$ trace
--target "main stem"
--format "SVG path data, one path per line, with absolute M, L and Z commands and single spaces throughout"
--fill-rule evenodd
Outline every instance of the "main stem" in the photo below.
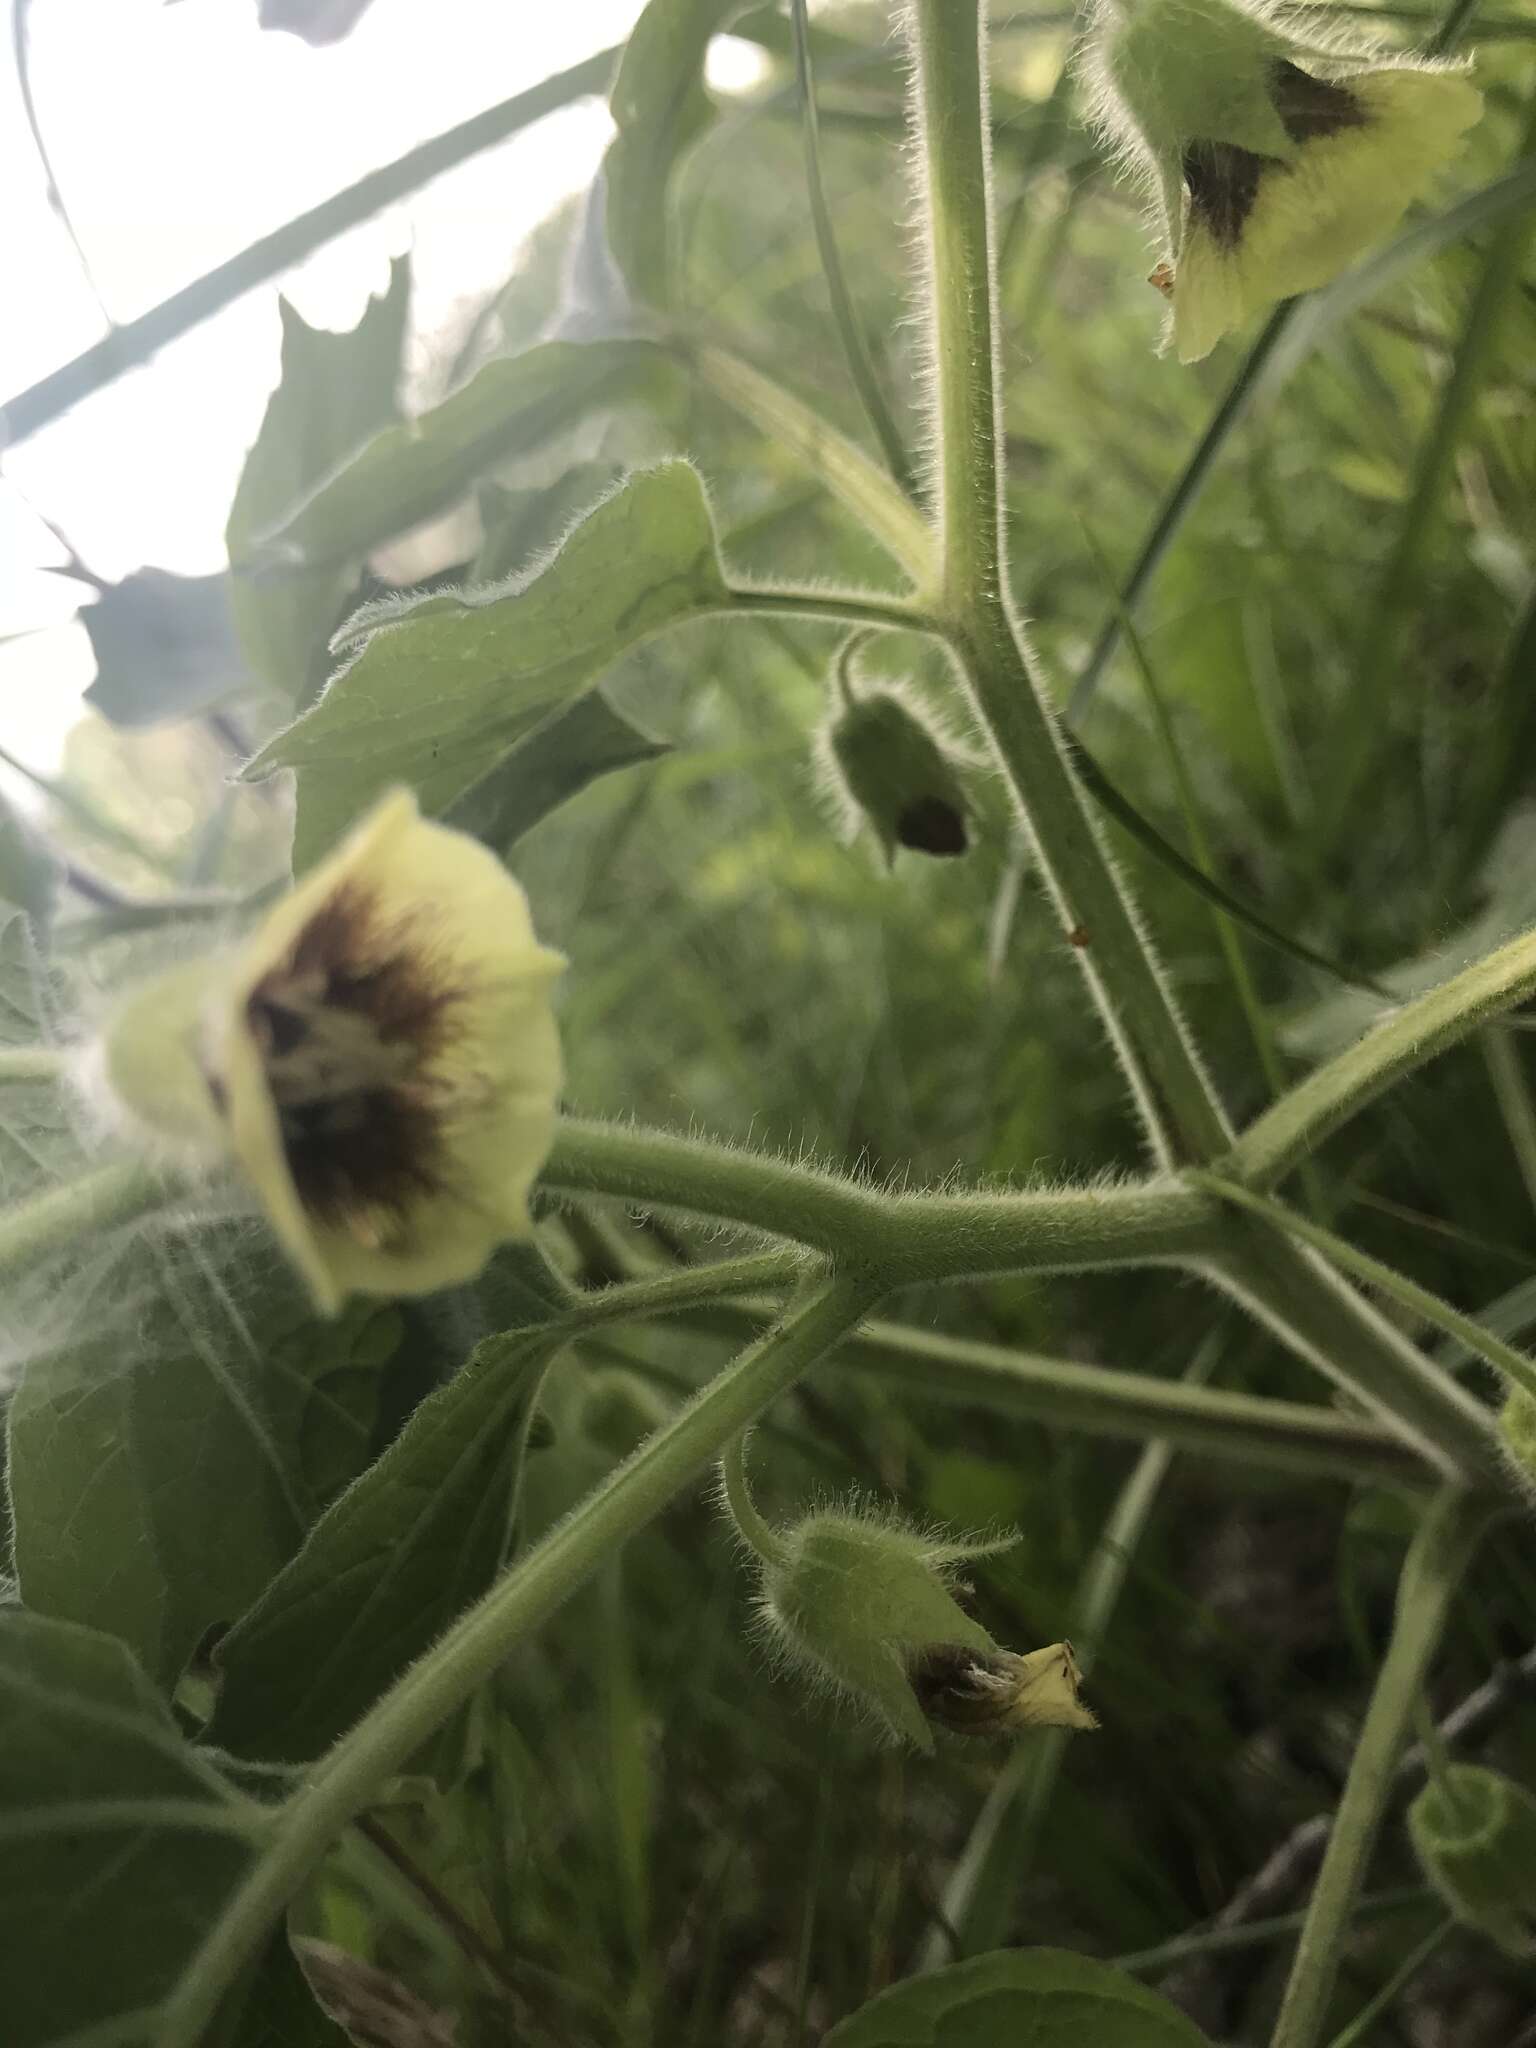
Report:
M 1391 1791 L 1395 1767 L 1408 1732 L 1415 1703 L 1440 1638 L 1452 1599 L 1486 1521 L 1487 1512 L 1459 1492 L 1448 1491 L 1439 1497 L 1418 1530 L 1408 1553 L 1400 1586 L 1392 1639 L 1376 1683 L 1303 1928 L 1270 2048 L 1315 2048 L 1322 2035 L 1343 1945 L 1349 1936 L 1354 1908 Z
M 1052 708 L 1032 671 L 1010 603 L 1007 580 L 989 174 L 984 9 L 969 0 L 912 0 L 907 18 L 916 72 L 915 111 L 924 194 L 932 347 L 937 509 L 942 540 L 941 612 L 971 710 L 989 734 L 1044 879 L 1121 1060 L 1160 1162 L 1193 1162 L 1216 1155 L 1230 1143 L 1229 1129 L 1066 759 Z
M 825 1279 L 664 1428 L 657 1431 L 570 1516 L 541 1541 L 398 1682 L 316 1768 L 315 1774 L 282 1812 L 269 1841 L 189 1965 L 164 2009 L 156 2048 L 196 2048 L 225 1994 L 257 1952 L 272 1926 L 341 1829 L 366 1807 L 425 1740 L 490 1677 L 518 1642 L 549 1617 L 615 1549 L 652 1520 L 745 1429 L 765 1406 L 809 1369 L 873 1306 L 879 1284 L 853 1272 Z

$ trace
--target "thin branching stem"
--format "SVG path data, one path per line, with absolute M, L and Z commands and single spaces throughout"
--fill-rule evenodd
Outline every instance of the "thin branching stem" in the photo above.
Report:
M 962 689 L 993 747 L 1062 926 L 1073 946 L 1139 1108 L 1154 1155 L 1162 1162 L 1208 1158 L 1226 1148 L 1228 1127 L 1065 755 L 1052 708 L 1026 654 L 1007 588 L 990 183 L 986 136 L 985 9 L 951 0 L 914 0 L 907 15 L 914 56 L 932 366 L 930 431 L 936 454 L 933 483 L 942 549 L 941 610 Z
M 1355 1905 L 1390 1795 L 1417 1697 L 1438 1645 L 1453 1598 L 1485 1527 L 1488 1513 L 1455 1490 L 1446 1490 L 1424 1518 L 1408 1552 L 1400 1584 L 1392 1638 L 1376 1682 L 1312 1896 L 1270 2048 L 1315 2048 L 1322 2036 L 1342 1948 L 1349 1935 Z

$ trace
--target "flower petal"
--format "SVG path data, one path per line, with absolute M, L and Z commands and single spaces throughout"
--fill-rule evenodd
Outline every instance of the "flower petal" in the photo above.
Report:
M 274 1229 L 323 1308 L 332 1312 L 350 1292 L 416 1295 L 473 1278 L 497 1244 L 528 1231 L 527 1197 L 551 1142 L 562 1065 L 549 994 L 564 961 L 536 942 L 524 893 L 492 853 L 464 833 L 421 820 L 413 795 L 399 790 L 384 798 L 326 862 L 271 911 L 246 950 L 228 1000 L 216 1059 L 232 1150 L 261 1197 Z
M 1280 299 L 1324 285 L 1394 229 L 1409 205 L 1425 191 L 1481 113 L 1481 94 L 1460 74 L 1401 67 L 1354 76 L 1347 81 L 1366 119 L 1305 141 L 1290 162 L 1267 164 L 1239 233 L 1227 246 L 1192 216 L 1181 247 L 1174 291 L 1173 339 L 1181 362 L 1198 361 L 1225 334 Z

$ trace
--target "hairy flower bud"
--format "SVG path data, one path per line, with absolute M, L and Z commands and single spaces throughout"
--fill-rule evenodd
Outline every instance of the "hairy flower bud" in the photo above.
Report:
M 934 1725 L 969 1735 L 1006 1735 L 1037 1724 L 1091 1729 L 1097 1722 L 1078 1700 L 1079 1673 L 1069 1645 L 1057 1644 L 1022 1657 L 1004 1651 L 957 1599 L 956 1565 L 996 1552 L 1016 1539 L 950 1542 L 862 1505 L 813 1511 L 788 1529 L 774 1529 L 762 1519 L 751 1499 L 738 1447 L 723 1461 L 724 1502 L 760 1566 L 760 1611 L 766 1637 L 783 1660 L 866 1707 L 890 1733 L 930 1752 Z
M 1536 1797 L 1501 1774 L 1476 1766 L 1451 1764 L 1442 1782 L 1432 1781 L 1416 1798 L 1406 1814 L 1410 1838 L 1425 1873 L 1457 1919 L 1477 1928 L 1508 1954 L 1525 1958 L 1536 1954 Z
M 528 1233 L 527 1197 L 551 1141 L 561 1064 L 550 994 L 563 960 L 535 942 L 524 893 L 495 856 L 464 833 L 424 821 L 406 790 L 385 796 L 333 854 L 272 908 L 243 945 L 191 967 L 180 967 L 132 994 L 105 1033 L 97 1064 L 106 1091 L 129 1125 L 175 1146 L 234 1162 L 258 1195 L 275 1232 L 323 1310 L 333 1312 L 351 1292 L 398 1296 L 430 1292 L 474 1277 L 496 1244 Z
M 899 847 L 941 858 L 963 855 L 970 845 L 969 806 L 955 761 L 920 715 L 897 696 L 885 691 L 876 691 L 841 706 L 826 730 L 826 746 L 837 782 L 853 812 L 872 826 L 890 863 Z
M 1181 362 L 1196 361 L 1253 313 L 1285 297 L 1323 285 L 1392 230 L 1410 203 L 1423 194 L 1481 112 L 1480 96 L 1455 67 L 1393 56 L 1351 39 L 1303 40 L 1294 30 L 1295 18 L 1260 0 L 1142 0 L 1123 10 L 1104 1 L 1086 62 L 1095 82 L 1097 122 L 1159 201 L 1167 252 L 1152 275 L 1171 300 L 1171 337 Z

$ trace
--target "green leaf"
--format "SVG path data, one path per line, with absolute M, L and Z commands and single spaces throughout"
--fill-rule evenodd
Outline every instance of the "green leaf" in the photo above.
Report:
M 44 925 L 51 913 L 61 871 L 60 865 L 24 816 L 0 793 L 0 904 L 10 903 L 28 914 L 38 926 Z
M 307 700 L 324 681 L 327 643 L 350 592 L 364 548 L 343 549 L 337 559 L 312 572 L 279 570 L 263 576 L 250 561 L 257 542 L 398 415 L 396 393 L 409 306 L 410 274 L 408 258 L 394 261 L 387 293 L 370 301 L 356 329 L 340 334 L 311 328 L 286 301 L 280 301 L 283 331 L 280 378 L 245 462 L 227 522 L 225 540 L 232 567 L 231 600 L 234 623 L 249 659 L 267 683 L 290 700 Z
M 587 342 L 550 341 L 514 357 L 492 360 L 465 385 L 424 415 L 381 432 L 351 461 L 260 539 L 259 555 L 275 568 L 331 567 L 354 560 L 450 504 L 496 464 L 540 446 L 594 408 L 648 393 L 669 360 L 657 345 L 636 339 Z
M 531 1413 L 545 1365 L 557 1340 L 536 1330 L 511 1332 L 482 1341 L 458 1376 L 419 1406 L 396 1441 L 322 1517 L 303 1548 L 220 1645 L 217 1657 L 223 1681 L 209 1739 L 239 1755 L 281 1762 L 307 1761 L 352 1725 L 383 1691 L 493 1581 L 506 1552 Z
M 670 744 L 646 733 L 616 710 L 600 688 L 589 691 L 515 747 L 495 772 L 472 790 L 450 812 L 448 820 L 504 854 L 540 821 L 601 776 L 659 758 L 672 751 Z
M 236 634 L 227 576 L 186 577 L 148 566 L 103 591 L 96 602 L 79 614 L 96 658 L 97 676 L 86 692 L 87 701 L 115 725 L 133 729 L 190 718 L 251 685 L 251 675 Z
M 613 256 L 635 296 L 646 304 L 664 308 L 670 304 L 669 184 L 676 162 L 709 125 L 715 108 L 702 79 L 709 41 L 744 4 L 744 0 L 649 0 L 628 39 L 610 97 L 610 109 L 617 131 L 604 163 L 608 237 Z
M 992 2048 L 1016 2042 L 1025 2048 L 1140 2048 L 1206 2048 L 1205 2037 L 1164 1998 L 1109 1965 L 1067 1951 L 1041 1948 L 996 1951 L 893 1986 L 831 2030 L 823 2048 Z
M 673 461 L 636 474 L 594 509 L 541 568 L 511 583 L 365 609 L 344 636 L 359 649 L 316 706 L 268 743 L 246 772 L 255 778 L 284 766 L 299 770 L 295 866 L 309 865 L 365 807 L 396 782 L 412 783 L 426 815 L 446 815 L 469 791 L 496 774 L 520 743 L 580 694 L 627 649 L 663 629 L 729 604 L 703 483 L 688 463 Z
M 239 1826 L 243 1809 L 220 1778 L 194 1755 L 124 1645 L 110 1637 L 12 1607 L 0 1607 L 0 1964 L 7 2048 L 39 2048 L 99 2022 L 148 2008 L 163 1996 L 247 1862 L 248 1850 Z M 148 2014 L 141 2041 L 154 2040 Z
M 492 481 L 481 487 L 478 498 L 484 541 L 470 571 L 470 582 L 477 585 L 496 581 L 525 570 L 535 556 L 558 543 L 570 527 L 622 481 L 622 471 L 609 461 L 593 461 L 571 464 L 552 483 L 514 490 Z
M 101 1629 L 122 1639 L 161 1686 L 172 1687 L 208 1629 L 237 1619 L 297 1548 L 314 1507 L 305 1472 L 304 1435 L 322 1405 L 329 1423 L 336 1401 L 315 1383 L 323 1372 L 376 1363 L 378 1325 L 398 1341 L 398 1319 L 376 1307 L 353 1310 L 338 1323 L 318 1323 L 285 1271 L 265 1261 L 236 1285 L 218 1276 L 218 1249 L 209 1244 L 203 1262 L 161 1267 L 158 1285 L 128 1287 L 114 1266 L 98 1284 L 113 1289 L 110 1309 L 84 1303 L 85 1335 L 30 1359 L 9 1413 L 9 1478 L 15 1565 L 25 1602 L 39 1613 Z M 340 1427 L 352 1422 L 341 1479 L 355 1473 L 367 1459 L 368 1433 L 342 1410 Z M 325 1470 L 334 1484 L 343 1448 L 331 1445 Z

